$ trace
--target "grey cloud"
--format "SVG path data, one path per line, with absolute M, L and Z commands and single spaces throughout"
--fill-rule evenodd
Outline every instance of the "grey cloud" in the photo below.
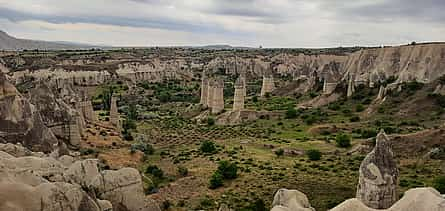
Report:
M 417 21 L 432 22 L 445 23 L 445 0 L 387 0 L 383 1 L 363 0 L 352 1 L 346 0 L 333 1 L 329 0 L 319 0 L 321 10 L 326 10 L 334 13 L 339 17 L 345 19 L 351 19 L 358 18 L 362 21 L 381 22 L 390 21 L 394 19 L 410 21 Z
M 0 18 L 4 18 L 14 22 L 26 20 L 35 20 L 46 21 L 46 22 L 59 24 L 64 23 L 82 23 L 103 24 L 119 26 L 164 29 L 171 30 L 206 33 L 222 33 L 228 36 L 244 35 L 243 33 L 227 31 L 215 25 L 205 24 L 196 24 L 183 21 L 179 21 L 165 18 L 138 18 L 124 17 L 102 16 L 94 16 L 94 14 L 87 16 L 73 16 L 53 15 L 31 14 L 0 7 Z

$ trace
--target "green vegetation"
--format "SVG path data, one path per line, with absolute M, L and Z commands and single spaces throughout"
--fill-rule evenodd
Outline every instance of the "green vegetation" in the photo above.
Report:
M 442 194 L 445 194 L 445 176 L 441 175 L 443 176 L 439 176 L 434 179 L 433 183 L 433 187 L 437 190 Z
M 159 179 L 162 179 L 164 177 L 164 173 L 158 166 L 154 165 L 151 165 L 147 166 L 145 173 L 150 174 Z
M 200 148 L 201 152 L 206 153 L 214 153 L 216 151 L 216 147 L 214 142 L 206 140 L 201 143 L 201 147 Z
M 219 187 L 223 186 L 224 180 L 223 182 L 223 177 L 219 171 L 215 171 L 211 177 L 210 179 L 209 186 L 210 189 L 215 189 Z
M 286 117 L 287 119 L 291 119 L 296 118 L 298 114 L 296 109 L 292 107 L 290 108 L 286 111 Z
M 317 161 L 321 159 L 322 155 L 320 151 L 315 149 L 311 149 L 307 151 L 306 154 L 308 156 L 309 160 L 313 161 Z
M 338 134 L 336 137 L 335 141 L 336 141 L 337 146 L 342 148 L 346 148 L 351 146 L 351 140 L 350 136 L 349 136 L 346 134 Z
M 224 180 L 229 180 L 237 178 L 237 174 L 238 168 L 236 164 L 235 163 L 231 163 L 228 161 L 220 161 L 218 165 L 218 169 L 214 172 L 210 179 L 209 183 L 209 187 L 210 189 L 214 189 L 223 186 L 224 182 Z

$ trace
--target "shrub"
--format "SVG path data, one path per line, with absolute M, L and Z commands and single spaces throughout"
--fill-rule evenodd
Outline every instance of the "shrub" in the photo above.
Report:
M 258 102 L 258 97 L 257 96 L 253 96 L 252 99 L 252 100 L 254 103 Z
M 210 117 L 208 118 L 207 119 L 207 125 L 209 126 L 213 126 L 215 123 L 215 119 Z
M 201 143 L 200 150 L 201 152 L 206 153 L 214 153 L 216 151 L 216 147 L 214 143 L 214 142 L 206 140 L 205 141 Z
M 180 174 L 183 178 L 184 177 L 188 175 L 188 169 L 187 168 L 183 166 L 179 166 L 178 169 L 179 176 Z
M 131 145 L 130 150 L 133 154 L 136 150 L 138 150 L 142 152 L 146 155 L 153 155 L 155 150 L 153 146 L 149 144 L 141 142 L 137 143 L 135 143 Z
M 445 194 L 445 176 L 439 176 L 435 178 L 433 182 L 433 187 L 440 192 L 440 193 Z
M 356 112 L 361 112 L 365 110 L 364 106 L 361 104 L 357 104 L 355 108 Z
M 289 119 L 296 118 L 298 113 L 297 114 L 297 110 L 294 108 L 293 107 L 289 108 L 286 112 L 286 118 Z
M 209 186 L 210 189 L 215 189 L 222 186 L 223 184 L 223 176 L 218 172 L 220 171 L 216 171 L 211 177 L 210 179 Z
M 336 137 L 336 142 L 338 147 L 346 148 L 351 146 L 351 138 L 346 134 L 338 134 Z
M 309 160 L 313 161 L 317 161 L 321 159 L 322 155 L 320 151 L 315 149 L 311 149 L 307 151 L 306 154 L 308 156 Z
M 360 135 L 361 133 L 361 138 L 369 138 L 376 137 L 377 133 L 378 132 L 374 129 L 363 129 L 365 130 L 361 130 Z
M 145 173 L 150 174 L 157 178 L 163 178 L 164 173 L 163 173 L 162 169 L 161 169 L 155 165 L 149 165 L 146 169 Z
M 340 105 L 339 105 L 336 103 L 332 103 L 328 105 L 328 109 L 333 110 L 335 111 L 340 109 Z
M 247 210 L 262 211 L 266 211 L 267 209 L 265 204 L 263 200 L 258 198 L 259 199 L 255 199 L 255 201 L 247 207 Z
M 224 179 L 233 179 L 237 178 L 237 169 L 238 169 L 236 164 L 228 161 L 220 161 L 219 164 L 217 172 L 218 171 L 222 175 Z
M 275 151 L 275 154 L 279 157 L 284 155 L 284 150 L 283 149 L 279 149 Z
M 360 117 L 358 116 L 353 116 L 349 119 L 351 123 L 352 122 L 356 122 L 360 121 Z

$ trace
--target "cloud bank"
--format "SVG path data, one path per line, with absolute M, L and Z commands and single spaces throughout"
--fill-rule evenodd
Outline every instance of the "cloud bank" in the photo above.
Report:
M 445 41 L 445 0 L 337 0 L 219 0 L 83 0 L 71 1 L 49 0 L 0 0 L 0 29 L 20 38 L 36 39 L 58 41 L 63 40 L 68 41 L 119 46 L 157 46 L 226 44 L 255 47 L 261 45 L 268 47 L 331 47 L 340 46 L 401 44 L 413 41 Z

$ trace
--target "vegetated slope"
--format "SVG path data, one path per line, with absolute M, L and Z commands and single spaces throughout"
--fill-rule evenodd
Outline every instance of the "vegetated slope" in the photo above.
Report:
M 28 49 L 51 50 L 60 50 L 75 49 L 79 49 L 92 48 L 93 46 L 84 45 L 78 44 L 69 44 L 54 42 L 41 41 L 33 40 L 22 39 L 18 39 L 9 35 L 5 32 L 4 31 L 0 31 L 0 50 L 21 50 Z

